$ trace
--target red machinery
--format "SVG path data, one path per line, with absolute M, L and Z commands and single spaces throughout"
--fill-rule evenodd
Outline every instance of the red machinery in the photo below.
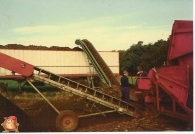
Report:
M 42 96 L 55 111 L 59 114 L 56 120 L 57 127 L 62 131 L 72 131 L 77 127 L 78 123 L 78 117 L 81 118 L 101 114 L 116 112 L 124 113 L 137 118 L 141 115 L 135 111 L 138 111 L 138 108 L 132 104 L 123 101 L 119 99 L 104 93 L 71 80 L 61 76 L 55 74 L 43 69 L 39 68 L 20 60 L 14 58 L 4 54 L 0 52 L 0 66 L 13 72 L 18 73 L 25 77 L 27 82 Z M 147 79 L 143 78 L 137 79 L 138 88 L 143 91 L 144 95 L 144 99 L 146 104 L 152 104 L 160 113 L 176 118 L 189 122 L 192 124 L 193 120 L 193 108 L 188 105 L 192 104 L 193 90 L 192 91 L 193 79 L 192 75 L 193 73 L 193 31 L 193 25 L 192 21 L 176 21 L 173 25 L 172 33 L 170 41 L 167 63 L 168 67 L 161 68 L 157 69 L 154 68 L 150 70 L 149 74 Z M 74 112 L 66 111 L 62 113 L 51 104 L 31 82 L 31 78 L 32 79 L 48 84 L 49 84 L 62 90 L 78 95 L 87 99 L 95 103 L 100 104 L 111 109 L 103 112 L 94 113 L 86 115 L 80 115 L 77 117 Z M 48 77 L 42 77 L 41 73 L 43 74 Z M 69 84 L 75 86 L 70 88 Z M 68 125 L 66 120 L 70 120 Z
M 192 124 L 193 120 L 193 106 L 192 108 L 193 100 L 193 21 L 182 21 L 176 20 L 173 25 L 168 54 L 167 61 L 167 66 L 162 68 L 156 69 L 155 68 L 151 69 L 148 75 L 148 79 L 137 79 L 138 89 L 144 90 L 145 94 L 145 103 L 153 103 L 154 105 L 160 113 L 176 118 L 186 121 Z M 152 83 L 155 84 L 152 89 Z
M 16 72 L 22 75 L 22 76 L 26 76 L 27 77 L 33 74 L 34 69 L 32 65 L 23 61 L 17 59 L 4 54 L 0 53 L 0 66 L 7 69 L 12 71 L 13 73 L 12 72 L 13 76 L 15 72 Z

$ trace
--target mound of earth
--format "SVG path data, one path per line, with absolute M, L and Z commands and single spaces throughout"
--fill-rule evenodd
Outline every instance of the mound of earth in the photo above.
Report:
M 0 45 L 0 49 L 11 49 L 26 50 L 48 50 L 63 51 L 82 51 L 82 49 L 78 47 L 71 48 L 67 47 L 52 46 L 50 47 L 42 46 L 32 45 L 26 46 L 19 44 L 9 44 L 5 45 Z

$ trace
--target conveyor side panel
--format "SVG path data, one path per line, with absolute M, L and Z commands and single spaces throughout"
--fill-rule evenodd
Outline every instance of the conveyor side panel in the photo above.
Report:
M 81 46 L 87 55 L 88 57 L 92 62 L 92 63 L 94 66 L 99 75 L 103 80 L 104 78 L 104 82 L 110 86 L 110 84 L 113 85 L 119 85 L 119 83 L 110 69 L 102 58 L 94 47 L 88 40 L 84 39 L 85 40 L 76 40 L 76 44 Z

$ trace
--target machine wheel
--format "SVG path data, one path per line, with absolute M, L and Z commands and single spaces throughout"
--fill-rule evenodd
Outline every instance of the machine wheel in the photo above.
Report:
M 72 131 L 76 129 L 78 125 L 78 118 L 76 114 L 72 111 L 68 110 L 66 110 L 62 112 L 57 116 L 56 121 L 56 127 L 61 131 Z

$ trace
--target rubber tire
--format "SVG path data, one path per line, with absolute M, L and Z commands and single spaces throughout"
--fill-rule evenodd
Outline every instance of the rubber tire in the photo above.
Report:
M 79 123 L 78 118 L 78 116 L 73 111 L 69 110 L 66 110 L 62 112 L 57 116 L 56 121 L 56 126 L 59 131 L 64 131 L 62 132 L 67 131 L 69 132 L 75 130 L 78 126 L 78 121 Z

